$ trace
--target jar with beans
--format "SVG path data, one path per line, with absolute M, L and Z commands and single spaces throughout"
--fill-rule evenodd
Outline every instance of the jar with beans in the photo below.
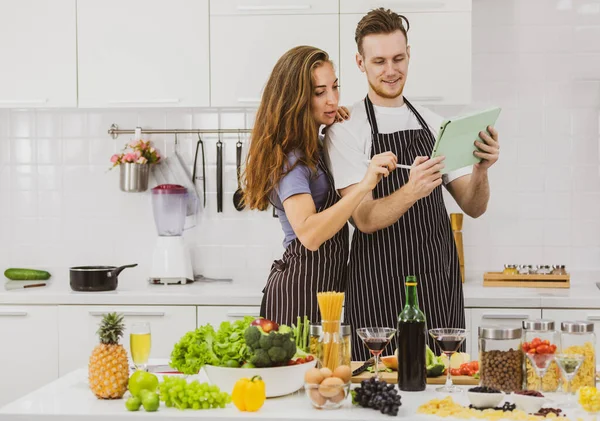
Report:
M 560 336 L 559 332 L 555 330 L 555 325 L 554 321 L 548 320 L 524 320 L 522 326 L 524 331 L 522 348 L 524 353 L 533 354 L 543 359 L 550 355 L 560 353 Z M 555 392 L 559 388 L 560 382 L 560 370 L 556 362 L 552 360 L 541 382 L 541 392 Z M 524 358 L 525 366 L 524 365 L 525 388 L 529 390 L 538 390 L 540 383 L 539 378 L 535 369 L 528 358 Z
M 479 341 L 480 375 L 480 385 L 489 387 L 506 392 L 510 392 L 521 390 L 523 385 L 523 352 L 521 347 L 522 333 L 522 328 L 491 326 L 489 327 L 479 327 L 478 331 Z
M 561 323 L 561 337 L 562 353 L 568 355 L 581 355 L 584 357 L 583 362 L 572 380 L 570 386 L 571 393 L 578 391 L 581 386 L 595 386 L 596 380 L 596 370 L 595 349 L 596 339 L 594 331 L 594 323 L 587 321 L 566 321 Z M 567 385 L 565 383 L 565 391 Z

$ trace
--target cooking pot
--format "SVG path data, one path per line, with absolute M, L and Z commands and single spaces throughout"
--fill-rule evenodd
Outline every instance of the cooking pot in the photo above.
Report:
M 131 264 L 118 267 L 112 266 L 88 266 L 70 267 L 70 285 L 72 290 L 77 291 L 111 291 L 116 289 L 118 285 L 118 276 L 120 272 L 126 268 L 134 267 L 138 264 Z

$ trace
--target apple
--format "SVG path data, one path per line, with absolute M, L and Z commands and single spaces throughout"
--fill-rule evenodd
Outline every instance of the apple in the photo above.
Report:
M 251 326 L 256 326 L 260 327 L 263 331 L 263 332 L 268 333 L 272 331 L 278 331 L 279 327 L 279 325 L 273 321 L 266 319 L 262 318 L 258 318 L 251 322 Z

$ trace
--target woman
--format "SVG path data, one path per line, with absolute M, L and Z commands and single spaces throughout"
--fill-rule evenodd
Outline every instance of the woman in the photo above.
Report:
M 341 199 L 336 192 L 332 178 L 323 160 L 322 145 L 319 136 L 319 127 L 333 124 L 338 110 L 338 81 L 327 53 L 315 47 L 299 46 L 288 51 L 277 62 L 267 82 L 257 112 L 245 169 L 244 201 L 250 209 L 265 210 L 271 202 L 276 207 L 285 237 L 284 243 L 285 251 L 281 259 L 274 262 L 265 288 L 261 308 L 261 316 L 281 324 L 296 323 L 298 317 L 308 316 L 314 323 L 320 320 L 316 293 L 320 291 L 343 291 L 345 287 L 349 244 L 347 221 L 364 196 L 373 189 L 382 176 L 387 176 L 395 167 L 396 159 L 393 154 L 386 153 L 373 157 L 367 172 L 355 193 Z

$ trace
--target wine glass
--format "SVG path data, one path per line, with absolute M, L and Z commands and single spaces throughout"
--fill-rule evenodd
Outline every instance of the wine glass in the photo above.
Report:
M 539 385 L 536 390 L 541 393 L 542 391 L 542 381 L 550 365 L 555 358 L 555 354 L 543 354 L 531 353 L 527 352 L 526 355 L 530 363 L 535 370 L 538 378 Z
M 430 336 L 435 340 L 442 351 L 448 358 L 449 364 L 447 370 L 447 376 L 445 385 L 437 388 L 436 391 L 446 393 L 455 393 L 463 391 L 459 387 L 455 386 L 452 381 L 450 363 L 452 355 L 457 352 L 466 337 L 466 330 L 458 328 L 437 328 L 435 329 L 430 329 L 429 332 Z
M 379 356 L 389 343 L 396 332 L 396 329 L 392 328 L 378 327 L 369 327 L 365 328 L 360 328 L 356 330 L 358 335 L 374 357 L 375 358 L 374 371 L 375 372 L 374 377 L 379 380 Z
M 130 331 L 130 349 L 132 358 L 137 370 L 146 370 L 146 368 L 151 348 L 151 337 L 150 324 L 145 322 L 141 322 L 137 323 L 132 323 Z
M 574 393 L 571 389 L 571 381 L 575 376 L 584 361 L 585 357 L 579 354 L 555 354 L 555 360 L 562 372 L 567 382 L 567 398 L 566 402 L 563 402 L 561 407 L 567 407 L 567 408 L 576 406 L 573 400 Z

